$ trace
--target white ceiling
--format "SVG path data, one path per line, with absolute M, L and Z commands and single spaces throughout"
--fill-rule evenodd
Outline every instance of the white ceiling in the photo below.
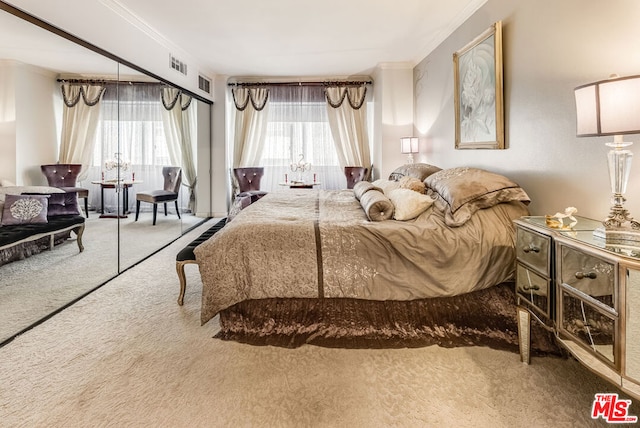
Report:
M 161 43 L 178 47 L 214 73 L 231 76 L 345 76 L 370 74 L 379 63 L 406 63 L 415 64 L 423 58 L 487 0 L 325 0 L 319 3 L 300 0 L 182 0 L 162 3 L 151 0 L 84 0 L 82 7 L 86 10 L 108 7 L 118 13 L 121 17 Z M 64 4 L 60 1 L 51 1 L 44 3 L 18 0 L 11 2 L 18 6 L 38 3 L 38 7 L 58 8 Z M 48 52 L 35 52 L 32 48 L 32 56 L 43 58 Z M 69 20 L 82 18 L 71 13 L 66 15 Z M 9 42 L 4 39 L 0 44 L 0 49 Z M 64 23 L 55 23 L 65 29 Z M 83 13 L 85 18 L 92 15 Z
M 483 2 L 475 0 L 327 0 L 314 2 L 301 0 L 222 0 L 215 1 L 185 0 L 163 3 L 161 8 L 156 1 L 142 0 L 119 0 L 120 4 L 159 33 L 206 64 L 213 72 L 226 75 L 279 76 L 340 75 L 369 74 L 380 62 L 405 62 L 416 63 L 422 59 L 459 25 Z

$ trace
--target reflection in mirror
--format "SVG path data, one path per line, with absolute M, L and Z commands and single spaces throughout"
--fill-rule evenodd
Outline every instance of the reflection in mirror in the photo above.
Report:
M 72 75 L 87 78 L 106 75 L 118 75 L 117 63 L 4 11 L 0 11 L 0 154 L 0 205 L 4 205 L 6 194 L 32 192 L 50 194 L 45 226 L 34 225 L 35 229 L 56 224 L 60 216 L 71 215 L 52 210 L 53 194 L 62 190 L 41 187 L 49 184 L 41 169 L 41 165 L 63 163 L 83 163 L 69 146 L 71 140 L 69 122 L 72 107 L 66 107 L 59 80 L 61 76 Z M 41 239 L 33 240 L 33 232 L 26 232 L 24 225 L 8 225 L 8 219 L 3 215 L 0 234 L 4 239 L 0 245 L 0 344 L 64 306 L 77 299 L 117 274 L 117 222 L 103 222 L 93 211 L 96 207 L 92 199 L 97 191 L 90 181 L 87 168 L 83 168 L 76 182 L 77 186 L 88 190 L 90 212 L 84 213 L 84 200 L 80 201 L 78 215 L 84 222 L 84 230 L 81 236 L 84 251 L 80 252 L 76 233 L 69 231 L 55 235 L 55 246 L 50 251 L 50 236 L 44 235 Z M 71 90 L 67 93 L 70 99 L 74 98 Z M 73 210 L 73 203 L 64 207 Z M 78 108 L 90 108 L 81 103 Z M 25 241 L 16 245 L 18 238 Z
M 65 210 L 76 210 L 75 214 L 64 212 L 78 222 L 59 231 L 49 216 L 45 227 L 53 227 L 55 245 L 51 247 L 51 228 L 36 240 L 18 225 L 21 234 L 12 234 L 12 226 L 0 225 L 0 345 L 87 294 L 119 273 L 172 242 L 184 232 L 202 222 L 210 214 L 209 175 L 211 110 L 208 103 L 191 98 L 188 94 L 110 59 L 111 55 L 83 42 L 75 43 L 46 30 L 32 17 L 19 18 L 9 13 L 10 6 L 0 2 L 0 180 L 0 214 L 7 194 L 38 193 L 48 195 L 48 214 L 52 215 L 51 202 L 63 199 Z M 81 170 L 73 184 L 68 181 L 76 166 Z M 63 176 L 65 183 L 49 183 L 48 178 Z M 51 173 L 45 176 L 42 165 L 51 165 Z M 32 199 L 45 202 L 41 195 L 32 195 Z M 154 225 L 154 205 L 158 211 Z M 198 190 L 198 179 L 204 183 Z
M 191 105 L 191 98 L 164 84 L 141 75 L 121 64 L 119 68 L 117 99 L 106 100 L 101 149 L 95 154 L 102 157 L 95 165 L 108 165 L 115 162 L 118 166 L 121 191 L 118 201 L 120 208 L 119 222 L 120 228 L 120 267 L 130 267 L 180 236 L 182 219 L 189 221 L 196 220 L 189 205 L 189 184 L 194 181 L 195 170 L 190 162 L 193 158 L 191 135 L 194 124 L 191 113 L 196 107 Z M 107 135 L 110 129 L 116 129 L 108 124 L 110 120 L 117 122 L 117 135 Z

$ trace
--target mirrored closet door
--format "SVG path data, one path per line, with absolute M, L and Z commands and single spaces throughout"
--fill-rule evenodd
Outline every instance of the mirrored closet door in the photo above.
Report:
M 61 157 L 63 136 L 70 125 L 65 110 L 69 95 L 80 85 L 84 85 L 87 93 L 95 86 L 103 87 L 99 102 L 92 108 L 100 108 L 90 154 L 86 157 L 77 185 L 88 190 L 88 213 L 84 213 L 84 200 L 79 200 L 85 220 L 85 229 L 81 239 L 85 250 L 80 252 L 74 234 L 53 248 L 22 259 L 0 265 L 0 344 L 5 343 L 16 335 L 90 292 L 118 274 L 172 242 L 186 230 L 205 219 L 195 216 L 197 199 L 194 187 L 197 180 L 209 181 L 209 170 L 198 171 L 198 147 L 208 146 L 208 141 L 199 141 L 205 134 L 208 139 L 210 105 L 194 99 L 165 83 L 48 31 L 9 12 L 0 9 L 0 154 L 0 195 L 29 186 L 47 186 L 47 182 L 40 165 L 57 163 Z M 153 225 L 153 204 L 146 195 L 167 188 L 163 172 L 168 168 L 181 173 L 181 183 L 176 188 L 176 199 L 169 199 L 165 217 L 164 202 L 157 204 L 156 221 Z M 180 113 L 172 112 L 163 105 L 171 102 L 177 93 Z M 141 204 L 136 222 L 136 209 L 138 199 Z

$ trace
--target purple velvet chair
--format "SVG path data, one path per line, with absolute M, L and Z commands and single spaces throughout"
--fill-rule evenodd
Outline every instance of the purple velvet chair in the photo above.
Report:
M 264 167 L 243 167 L 241 168 L 234 168 L 234 175 L 238 184 L 239 192 L 235 196 L 236 198 L 249 198 L 250 202 L 254 202 L 268 193 L 268 192 L 260 190 L 260 182 L 264 172 Z
M 88 218 L 88 198 L 89 190 L 76 185 L 78 175 L 81 171 L 82 167 L 80 164 L 47 164 L 41 165 L 41 169 L 47 180 L 49 186 L 59 188 L 68 193 L 76 192 L 78 198 L 84 198 L 84 209 L 86 217 Z
M 364 167 L 356 166 L 345 166 L 344 171 L 347 181 L 347 188 L 352 189 L 357 182 L 365 180 L 367 176 L 368 168 Z
M 180 167 L 176 167 L 164 166 L 162 172 L 164 179 L 164 185 L 162 190 L 145 191 L 136 193 L 136 214 L 135 221 L 138 220 L 141 202 L 153 203 L 153 225 L 156 225 L 157 211 L 157 203 L 164 203 L 164 214 L 167 215 L 167 202 L 175 202 L 176 213 L 179 220 L 180 218 L 178 200 L 179 190 L 181 185 L 182 175 Z

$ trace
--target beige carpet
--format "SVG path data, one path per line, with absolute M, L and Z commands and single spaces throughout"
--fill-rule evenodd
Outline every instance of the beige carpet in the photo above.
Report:
M 213 222 L 209 222 L 46 322 L 0 349 L 0 427 L 196 427 L 241 426 L 274 427 L 334 426 L 347 427 L 397 426 L 470 427 L 563 427 L 606 426 L 602 420 L 592 421 L 589 414 L 595 392 L 619 392 L 571 359 L 534 358 L 530 366 L 523 365 L 516 354 L 479 347 L 448 349 L 436 347 L 388 350 L 348 350 L 303 346 L 297 349 L 257 347 L 213 339 L 217 326 L 215 320 L 204 326 L 199 325 L 200 284 L 196 265 L 187 265 L 188 288 L 184 307 L 177 306 L 178 283 L 175 267 L 175 253 Z M 638 415 L 638 405 L 634 403 L 631 414 Z

